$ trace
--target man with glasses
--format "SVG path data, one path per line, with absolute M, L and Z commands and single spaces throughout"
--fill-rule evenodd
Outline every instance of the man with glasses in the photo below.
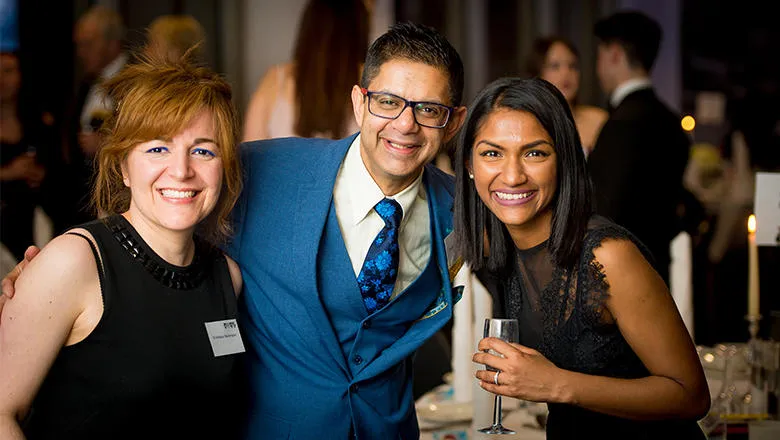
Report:
M 435 30 L 412 24 L 397 24 L 369 47 L 360 86 L 353 86 L 351 98 L 360 133 L 338 141 L 292 138 L 251 142 L 242 145 L 248 178 L 236 214 L 235 238 L 228 251 L 241 265 L 246 286 L 242 296 L 244 340 L 249 356 L 249 439 L 390 439 L 419 437 L 412 390 L 412 353 L 451 318 L 454 302 L 443 241 L 452 229 L 453 186 L 450 177 L 429 164 L 460 128 L 467 109 L 460 106 L 463 86 L 463 66 L 457 51 Z
M 244 283 L 240 322 L 248 360 L 247 439 L 419 439 L 412 389 L 412 353 L 451 319 L 455 299 L 450 282 L 444 240 L 452 231 L 453 179 L 430 164 L 444 144 L 458 132 L 467 111 L 460 105 L 464 81 L 462 60 L 450 43 L 433 29 L 413 24 L 397 24 L 369 47 L 360 86 L 353 86 L 351 98 L 360 133 L 338 141 L 296 138 L 274 139 L 241 144 L 246 180 L 240 201 L 234 212 L 234 238 L 227 251 L 241 266 Z M 13 275 L 4 280 L 4 291 L 14 279 Z

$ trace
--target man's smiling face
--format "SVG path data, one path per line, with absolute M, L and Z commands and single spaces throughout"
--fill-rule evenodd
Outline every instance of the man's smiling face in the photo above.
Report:
M 368 110 L 368 99 L 361 91 L 360 87 L 354 86 L 352 93 L 353 107 L 356 119 L 361 127 L 361 157 L 369 173 L 386 195 L 393 195 L 404 189 L 418 177 L 426 164 L 434 159 L 444 143 L 452 137 L 460 126 L 465 108 L 459 108 L 452 111 L 447 125 L 442 128 L 433 128 L 421 126 L 415 121 L 412 108 L 407 107 L 397 119 L 386 119 L 371 114 Z M 402 59 L 394 59 L 383 64 L 378 74 L 366 88 L 372 92 L 384 92 L 396 95 L 410 101 L 421 101 L 437 103 L 451 107 L 449 85 L 449 79 L 446 72 L 425 64 Z

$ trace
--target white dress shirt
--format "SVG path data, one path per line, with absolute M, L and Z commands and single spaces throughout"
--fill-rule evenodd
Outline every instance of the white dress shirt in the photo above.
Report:
M 81 130 L 85 132 L 93 132 L 90 122 L 94 116 L 101 116 L 101 119 L 107 119 L 107 115 L 113 114 L 113 104 L 110 99 L 104 94 L 100 88 L 100 83 L 105 80 L 109 79 L 121 70 L 127 62 L 128 58 L 126 54 L 121 54 L 105 67 L 101 72 L 99 77 L 89 90 L 80 116 L 80 120 Z
M 617 87 L 610 97 L 610 104 L 612 108 L 616 108 L 628 95 L 638 90 L 649 88 L 652 88 L 652 81 L 648 78 L 636 78 L 624 82 Z
M 431 248 L 430 221 L 426 192 L 422 180 L 422 174 L 411 184 L 401 192 L 391 196 L 385 196 L 364 165 L 360 153 L 360 134 L 351 145 L 338 172 L 333 191 L 334 202 L 339 225 L 354 272 L 357 278 L 373 240 L 386 224 L 373 209 L 376 204 L 386 197 L 397 201 L 404 211 L 399 233 L 399 265 L 398 274 L 393 291 L 393 297 L 406 288 L 416 279 L 428 263 Z

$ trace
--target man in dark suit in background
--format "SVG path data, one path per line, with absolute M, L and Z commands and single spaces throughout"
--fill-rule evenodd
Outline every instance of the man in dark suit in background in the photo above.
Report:
M 597 213 L 610 218 L 635 234 L 652 252 L 656 269 L 669 285 L 670 242 L 679 232 L 677 208 L 683 193 L 682 177 L 688 160 L 690 140 L 681 128 L 679 116 L 669 109 L 655 94 L 649 75 L 659 49 L 662 32 L 657 22 L 639 12 L 619 12 L 598 22 L 593 29 L 598 40 L 597 72 L 602 88 L 609 96 L 611 113 L 600 134 L 588 162 L 596 193 Z

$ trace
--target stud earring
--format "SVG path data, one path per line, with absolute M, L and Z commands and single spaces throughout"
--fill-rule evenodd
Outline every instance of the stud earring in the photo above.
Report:
M 468 174 L 469 176 L 469 178 L 473 180 L 474 178 L 474 174 L 470 173 Z

